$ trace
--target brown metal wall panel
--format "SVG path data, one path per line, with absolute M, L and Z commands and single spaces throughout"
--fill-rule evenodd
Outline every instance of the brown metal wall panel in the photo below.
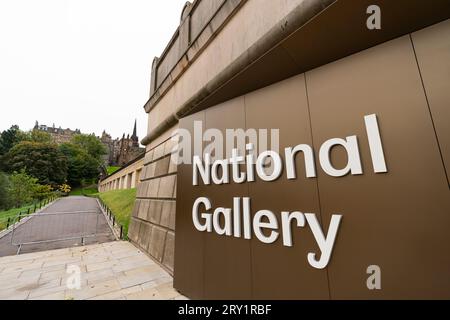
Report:
M 249 299 L 251 296 L 251 265 L 250 242 L 242 238 L 229 237 L 224 235 L 220 236 L 213 232 L 211 233 L 205 233 L 205 259 L 204 263 L 205 291 L 205 298 L 210 299 Z M 236 99 L 231 100 L 213 108 L 206 110 L 205 123 L 206 129 L 211 128 L 219 129 L 226 137 L 225 130 L 231 128 L 245 128 L 244 96 Z M 198 197 L 203 196 L 210 199 L 213 207 L 209 212 L 213 212 L 214 209 L 220 207 L 229 208 L 233 208 L 233 197 L 244 197 L 248 195 L 248 187 L 244 184 L 237 184 L 231 183 L 223 185 L 211 185 L 206 188 L 204 192 L 196 192 Z M 224 148 L 224 157 L 226 157 Z
M 448 80 L 447 41 L 440 45 L 439 37 L 449 30 L 435 26 L 410 36 L 402 37 L 230 101 L 181 120 L 180 127 L 193 131 L 193 120 L 205 121 L 206 128 L 216 128 L 223 131 L 227 128 L 280 128 L 280 149 L 302 143 L 313 145 L 315 153 L 318 178 L 305 179 L 303 156 L 297 156 L 297 179 L 287 181 L 284 175 L 275 182 L 257 182 L 240 184 L 192 186 L 192 165 L 179 165 L 176 219 L 175 273 L 174 286 L 190 298 L 275 299 L 311 299 L 450 298 L 450 281 L 447 275 L 450 268 L 450 201 L 448 184 L 440 151 L 447 162 L 448 110 L 445 106 L 450 99 L 446 87 Z M 272 210 L 279 219 L 281 211 L 298 211 L 316 213 L 326 235 L 332 213 L 343 216 L 329 265 L 324 271 L 315 269 L 307 262 L 307 253 L 319 251 L 307 224 L 304 228 L 292 227 L 294 246 L 290 248 L 282 246 L 281 237 L 273 244 L 262 244 L 254 235 L 248 240 L 197 231 L 193 225 L 191 213 L 193 202 L 200 196 L 210 197 L 213 207 L 232 207 L 232 197 L 250 196 L 252 214 L 261 209 Z M 322 171 L 318 157 L 321 144 L 332 138 L 343 138 L 357 134 L 364 174 L 356 176 L 332 177 Z M 364 121 L 364 115 L 377 114 L 388 173 L 374 174 Z M 368 290 L 367 285 L 367 267 L 376 264 L 381 268 L 381 290 Z M 348 157 L 341 148 L 332 148 L 332 164 L 338 168 L 345 166 Z
M 450 76 L 450 19 L 443 22 L 411 34 L 427 97 L 443 159 L 446 168 L 447 178 L 450 173 Z
M 318 270 L 309 266 L 307 259 L 308 251 L 317 250 L 314 238 L 308 227 L 299 228 L 293 223 L 292 229 L 294 247 L 283 246 L 281 233 L 274 244 L 265 244 L 256 239 L 252 239 L 253 291 L 253 298 L 258 299 L 329 299 L 329 294 L 326 270 Z M 249 94 L 245 97 L 247 121 L 247 128 L 264 129 L 280 129 L 280 153 L 282 156 L 284 148 L 298 145 L 303 143 L 312 145 L 311 131 L 310 126 L 304 76 L 300 75 Z M 252 207 L 252 214 L 263 209 L 271 210 L 281 223 L 281 211 L 296 211 L 316 213 L 320 221 L 320 211 L 317 184 L 317 179 L 306 179 L 304 158 L 300 152 L 296 159 L 296 166 L 298 174 L 296 180 L 287 180 L 285 172 L 278 180 L 271 182 L 258 181 L 248 184 Z
M 450 294 L 450 283 L 447 275 L 450 268 L 450 234 L 448 230 L 450 223 L 450 200 L 448 187 L 413 50 L 409 36 L 405 36 L 309 72 L 306 75 L 314 141 L 316 146 L 331 138 L 356 134 L 358 138 L 364 174 L 359 176 L 331 177 L 319 171 L 319 189 L 325 226 L 329 224 L 331 213 L 341 213 L 343 218 L 329 269 L 331 299 L 360 298 L 448 298 Z M 389 173 L 383 174 L 373 173 L 363 117 L 373 113 L 377 114 Z M 382 290 L 368 290 L 366 269 L 370 265 L 381 266 L 382 278 Z M 342 152 L 333 156 L 336 166 L 342 165 L 346 160 Z
M 187 164 L 178 164 L 177 181 L 177 194 L 176 217 L 175 227 L 176 231 L 175 242 L 174 283 L 174 288 L 178 289 L 182 294 L 194 299 L 200 299 L 204 297 L 203 290 L 204 281 L 203 277 L 204 269 L 204 234 L 196 230 L 192 222 L 192 217 L 191 212 L 193 203 L 198 196 L 196 192 L 200 192 L 205 187 L 199 186 L 196 188 L 192 188 L 192 166 Z M 194 115 L 181 119 L 179 123 L 179 129 L 187 129 L 193 137 L 194 121 L 200 121 L 204 122 L 205 116 L 204 112 L 200 112 Z

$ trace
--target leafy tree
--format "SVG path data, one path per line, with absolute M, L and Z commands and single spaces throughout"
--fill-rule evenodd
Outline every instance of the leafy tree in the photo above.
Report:
M 37 185 L 37 179 L 30 176 L 25 173 L 25 170 L 22 169 L 20 172 L 14 172 L 10 177 L 10 184 L 8 192 L 10 198 L 15 206 L 19 207 L 31 201 L 33 197 L 33 193 L 35 192 Z
M 27 135 L 23 132 L 21 131 L 17 125 L 13 125 L 10 129 L 3 131 L 0 135 L 0 155 L 4 155 L 5 154 L 15 145 L 26 138 Z
M 10 129 L 3 131 L 0 135 L 0 155 L 6 154 L 13 147 L 17 144 L 23 141 L 37 142 L 42 143 L 52 143 L 52 139 L 50 134 L 46 132 L 41 131 L 34 129 L 27 132 L 21 131 L 17 125 L 13 125 Z
M 65 182 L 67 175 L 67 159 L 55 144 L 23 141 L 13 147 L 4 157 L 6 167 L 9 172 L 18 171 L 23 169 L 28 174 L 38 179 L 39 183 L 56 185 Z
M 0 170 L 4 171 L 8 171 L 5 162 L 5 158 L 7 153 L 18 143 L 27 139 L 27 134 L 20 130 L 17 125 L 13 125 L 11 128 L 0 133 Z
M 100 163 L 103 155 L 107 154 L 106 148 L 102 143 L 95 135 L 77 134 L 72 138 L 71 142 L 75 145 L 79 146 Z
M 66 156 L 68 163 L 67 178 L 67 182 L 72 186 L 80 186 L 84 180 L 93 179 L 97 178 L 99 173 L 99 160 L 95 158 L 79 145 L 71 143 L 65 143 L 60 145 L 59 150 Z
M 50 134 L 46 132 L 40 131 L 35 129 L 31 131 L 28 134 L 27 140 L 32 142 L 45 143 L 52 143 L 52 139 Z
M 10 201 L 8 192 L 9 186 L 9 179 L 7 175 L 2 172 L 0 172 L 0 209 L 8 209 L 10 205 Z

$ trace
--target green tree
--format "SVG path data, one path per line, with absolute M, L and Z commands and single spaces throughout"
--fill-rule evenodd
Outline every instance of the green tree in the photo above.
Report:
M 55 144 L 23 141 L 13 147 L 4 157 L 5 162 L 8 172 L 18 171 L 23 169 L 28 174 L 38 179 L 39 183 L 55 185 L 60 184 L 65 182 L 67 175 L 67 159 Z
M 41 131 L 34 129 L 29 132 L 27 140 L 32 142 L 45 143 L 52 143 L 52 139 L 50 134 L 46 132 Z
M 2 172 L 0 172 L 0 209 L 8 209 L 10 206 L 10 201 L 8 192 L 9 186 L 9 179 L 7 175 Z
M 5 162 L 5 158 L 7 153 L 17 144 L 27 138 L 27 134 L 21 131 L 17 125 L 13 125 L 11 128 L 0 133 L 0 170 L 4 171 L 8 171 Z
M 96 136 L 92 135 L 81 134 L 77 134 L 72 138 L 71 143 L 80 147 L 84 150 L 91 156 L 95 159 L 99 161 L 99 165 L 101 163 L 103 155 L 107 154 L 106 148 L 100 140 Z
M 0 155 L 4 155 L 5 154 L 13 147 L 18 143 L 26 139 L 27 135 L 23 132 L 21 131 L 17 125 L 13 125 L 10 129 L 3 131 L 0 135 Z
M 3 131 L 0 136 L 0 155 L 3 155 L 7 153 L 14 145 L 17 141 L 17 134 L 20 128 L 16 125 L 12 125 L 10 129 Z
M 26 174 L 23 169 L 19 172 L 14 172 L 10 177 L 10 185 L 8 190 L 9 196 L 15 206 L 18 207 L 30 202 L 32 199 L 37 186 L 37 179 Z
M 60 145 L 59 150 L 66 156 L 68 165 L 67 176 L 67 182 L 73 187 L 82 185 L 83 181 L 97 178 L 99 173 L 99 160 L 95 158 L 87 152 L 84 148 L 79 145 L 71 143 L 65 143 Z

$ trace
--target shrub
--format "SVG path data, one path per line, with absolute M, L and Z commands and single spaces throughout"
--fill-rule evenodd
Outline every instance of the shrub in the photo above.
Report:
M 51 185 L 38 185 L 40 184 L 36 185 L 35 189 L 33 193 L 33 198 L 38 200 L 40 201 L 47 198 L 51 196 L 53 189 Z
M 30 202 L 33 198 L 34 193 L 37 187 L 37 183 L 38 179 L 28 176 L 23 169 L 19 172 L 14 172 L 10 177 L 10 183 L 8 191 L 8 195 L 14 206 L 19 207 L 25 204 Z
M 8 192 L 9 186 L 9 179 L 7 175 L 2 172 L 0 172 L 0 209 L 7 209 L 10 207 L 11 201 L 10 201 Z

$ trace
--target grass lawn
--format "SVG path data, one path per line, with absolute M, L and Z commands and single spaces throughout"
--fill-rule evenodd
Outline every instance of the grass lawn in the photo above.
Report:
M 8 218 L 13 218 L 17 216 L 20 212 L 25 213 L 29 208 L 30 210 L 34 209 L 34 203 L 30 205 L 24 206 L 19 208 L 15 208 L 5 211 L 0 211 L 0 231 L 6 228 Z
M 76 188 L 71 191 L 69 195 L 74 196 L 90 195 L 97 194 L 98 192 L 97 188 L 91 187 L 87 187 L 89 188 Z
M 119 170 L 122 167 L 116 166 L 110 166 L 108 167 L 107 168 L 107 174 L 110 175 Z
M 97 194 L 111 210 L 115 217 L 117 222 L 123 226 L 123 234 L 126 236 L 128 233 L 128 228 L 130 220 L 136 197 L 136 189 L 125 189 L 123 190 L 114 190 L 102 193 Z

